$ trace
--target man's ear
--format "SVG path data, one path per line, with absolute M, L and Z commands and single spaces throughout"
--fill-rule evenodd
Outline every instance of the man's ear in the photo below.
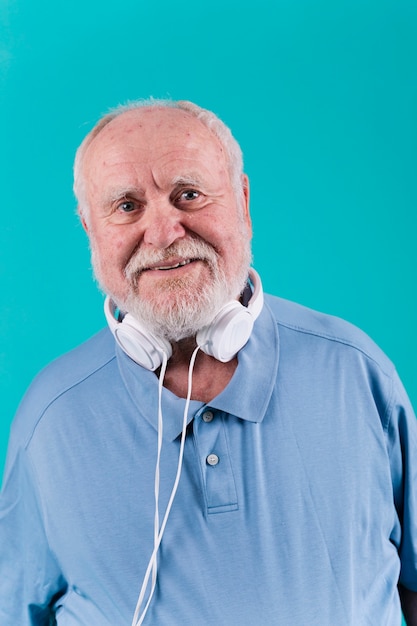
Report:
M 243 207 L 243 211 L 244 219 L 250 233 L 252 235 L 252 223 L 250 215 L 250 194 L 249 179 L 246 174 L 242 174 L 243 201 L 244 201 Z
M 79 218 L 84 229 L 88 236 L 89 233 L 89 230 L 88 225 L 85 218 L 82 213 L 79 206 L 78 205 L 77 211 Z

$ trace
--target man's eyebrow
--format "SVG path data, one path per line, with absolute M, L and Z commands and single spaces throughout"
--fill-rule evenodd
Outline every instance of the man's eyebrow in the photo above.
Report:
M 125 187 L 116 187 L 108 189 L 104 195 L 103 199 L 105 203 L 111 203 L 129 196 L 144 197 L 144 191 L 142 188 L 134 186 L 129 186 Z
M 191 173 L 192 174 L 179 175 L 173 178 L 172 183 L 173 186 L 185 186 L 198 187 L 203 185 L 203 182 L 199 176 Z

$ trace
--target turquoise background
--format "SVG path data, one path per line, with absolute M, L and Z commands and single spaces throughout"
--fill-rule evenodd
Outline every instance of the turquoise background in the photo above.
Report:
M 370 334 L 393 359 L 415 404 L 417 404 L 416 189 L 417 143 L 417 3 L 413 0 L 261 0 L 251 3 L 240 0 L 211 0 L 207 2 L 142 0 L 53 2 L 26 0 L 0 0 L 0 165 L 1 187 L 0 266 L 0 469 L 3 462 L 10 422 L 21 397 L 34 375 L 49 361 L 84 340 L 103 326 L 102 297 L 92 282 L 87 241 L 74 213 L 71 170 L 74 151 L 86 132 L 107 108 L 130 99 L 150 96 L 192 100 L 218 113 L 232 128 L 244 151 L 246 169 L 251 179 L 255 262 L 267 290 L 315 308 L 347 318 Z
M 31 379 L 47 362 L 81 342 L 103 326 L 102 299 L 91 278 L 87 240 L 75 216 L 71 173 L 73 154 L 84 135 L 107 108 L 130 99 L 150 96 L 189 99 L 215 111 L 231 126 L 244 151 L 246 168 L 251 180 L 255 263 L 266 289 L 309 306 L 347 318 L 367 331 L 394 360 L 413 401 L 417 405 L 416 183 L 417 149 L 417 3 L 413 0 L 212 0 L 208 2 L 141 0 L 55 2 L 38 0 L 0 0 L 0 181 L 1 215 L 0 240 L 0 472 L 3 464 L 10 422 L 20 399 Z

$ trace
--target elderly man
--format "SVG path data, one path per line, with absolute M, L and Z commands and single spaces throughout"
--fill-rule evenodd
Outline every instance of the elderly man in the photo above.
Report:
M 31 386 L 13 423 L 0 507 L 0 622 L 2 626 L 135 626 L 139 624 L 207 626 L 400 626 L 402 605 L 408 624 L 416 624 L 417 556 L 417 426 L 409 403 L 391 362 L 361 331 L 342 321 L 262 293 L 259 275 L 251 268 L 249 194 L 239 146 L 223 123 L 211 113 L 188 102 L 150 101 L 122 107 L 103 118 L 80 145 L 75 162 L 75 186 L 81 220 L 89 236 L 95 273 L 106 296 L 105 310 L 109 328 L 49 366 Z

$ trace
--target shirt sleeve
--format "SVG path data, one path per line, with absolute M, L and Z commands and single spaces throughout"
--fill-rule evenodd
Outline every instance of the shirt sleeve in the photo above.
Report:
M 401 562 L 400 583 L 412 591 L 417 591 L 417 421 L 410 402 L 399 378 L 395 374 L 394 383 L 394 390 L 387 430 L 394 498 L 395 505 L 399 521 L 398 531 L 393 540 L 397 547 Z
M 56 599 L 66 591 L 66 585 L 55 558 L 48 545 L 35 481 L 31 469 L 27 453 L 24 449 L 9 452 L 0 499 L 0 625 L 5 626 L 50 626 L 55 623 L 52 607 Z

